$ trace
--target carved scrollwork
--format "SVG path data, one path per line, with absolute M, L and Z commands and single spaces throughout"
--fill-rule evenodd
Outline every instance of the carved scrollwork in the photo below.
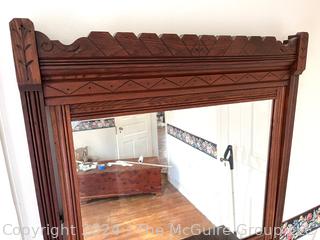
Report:
M 107 32 L 91 32 L 88 37 L 83 37 L 78 39 L 70 45 L 64 45 L 60 42 L 55 40 L 50 40 L 42 33 L 36 32 L 39 54 L 40 58 L 51 58 L 55 57 L 66 58 L 89 57 L 118 57 L 122 56 L 133 57 L 186 57 L 205 56 L 209 57 L 218 56 L 228 56 L 283 55 L 296 53 L 296 42 L 294 38 L 283 42 L 279 41 L 274 37 L 263 37 L 255 36 L 251 37 L 241 36 L 223 36 L 205 35 L 201 36 L 190 34 L 179 36 L 175 34 L 163 34 L 159 36 L 154 33 L 143 33 L 137 36 L 133 33 L 121 32 L 117 33 L 113 36 Z

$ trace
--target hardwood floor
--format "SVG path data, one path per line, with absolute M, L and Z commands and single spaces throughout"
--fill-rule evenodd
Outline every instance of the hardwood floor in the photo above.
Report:
M 135 239 L 139 240 L 148 239 L 171 240 L 182 239 L 192 235 L 189 227 L 194 226 L 196 230 L 200 229 L 203 231 L 213 227 L 213 224 L 200 212 L 178 191 L 164 179 L 162 193 L 157 195 L 144 195 L 100 200 L 81 205 L 82 219 L 83 223 L 85 240 L 98 240 L 102 239 L 115 240 L 130 240 Z M 179 226 L 181 231 L 179 233 Z

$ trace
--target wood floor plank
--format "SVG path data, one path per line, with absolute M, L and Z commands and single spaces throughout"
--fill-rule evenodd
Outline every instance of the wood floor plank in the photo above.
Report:
M 84 230 L 85 240 L 136 240 L 152 239 L 161 240 L 176 240 L 185 238 L 191 235 L 191 230 L 180 234 L 174 232 L 172 226 L 176 227 L 180 225 L 182 229 L 189 227 L 196 224 L 204 231 L 215 226 L 198 210 L 176 189 L 166 180 L 166 175 L 164 175 L 162 194 L 154 195 L 141 195 L 126 197 L 104 199 L 91 202 L 81 205 L 82 219 Z M 143 225 L 148 227 L 140 227 Z M 155 229 L 159 229 L 158 233 Z

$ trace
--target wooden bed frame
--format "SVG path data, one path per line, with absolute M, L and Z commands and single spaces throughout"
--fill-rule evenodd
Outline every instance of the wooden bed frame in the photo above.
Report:
M 274 101 L 264 211 L 263 227 L 275 227 L 281 225 L 284 205 L 298 83 L 298 78 L 305 68 L 307 52 L 308 34 L 304 32 L 291 36 L 284 42 L 277 41 L 274 37 L 216 36 L 208 36 L 165 34 L 159 36 L 153 33 L 143 33 L 138 37 L 132 33 L 118 33 L 113 36 L 107 32 L 91 32 L 88 37 L 80 38 L 70 45 L 64 45 L 58 41 L 51 40 L 44 34 L 35 30 L 32 22 L 27 19 L 12 19 L 10 26 L 16 73 L 24 114 L 27 135 L 41 221 L 43 227 L 60 227 L 62 222 L 67 227 L 74 227 L 77 235 L 69 235 L 67 239 L 82 240 L 82 229 L 79 194 L 76 176 L 72 133 L 70 121 L 75 120 L 156 111 L 270 99 Z M 59 184 L 55 178 L 53 168 L 54 162 L 58 162 Z M 274 236 L 254 235 L 247 239 L 272 239 Z M 60 197 L 63 207 L 63 215 L 59 211 L 58 200 Z M 53 239 L 53 236 L 44 234 L 44 239 Z

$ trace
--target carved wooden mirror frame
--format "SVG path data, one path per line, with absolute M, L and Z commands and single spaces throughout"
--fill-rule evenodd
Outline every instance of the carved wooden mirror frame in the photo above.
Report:
M 291 36 L 284 42 L 277 41 L 274 37 L 245 37 L 184 35 L 180 37 L 175 34 L 165 34 L 160 37 L 152 33 L 144 33 L 138 37 L 132 33 L 117 33 L 114 37 L 106 32 L 91 32 L 88 37 L 80 38 L 70 45 L 64 45 L 58 41 L 51 40 L 42 33 L 34 30 L 33 23 L 27 19 L 12 19 L 10 26 L 17 79 L 20 91 L 41 221 L 43 227 L 60 227 L 62 219 L 59 214 L 58 197 L 52 159 L 56 158 L 59 168 L 61 197 L 63 205 L 64 227 L 76 226 L 77 237 L 70 235 L 67 239 L 81 239 L 82 228 L 80 214 L 80 205 L 76 182 L 71 120 L 165 110 L 258 100 L 274 99 L 273 110 L 264 215 L 264 227 L 281 226 L 284 205 L 298 83 L 298 78 L 305 68 L 307 51 L 308 33 L 301 33 Z M 248 239 L 271 239 L 273 236 L 252 236 Z M 45 239 L 53 239 L 53 235 L 44 235 Z M 50 136 L 55 143 L 50 145 Z

